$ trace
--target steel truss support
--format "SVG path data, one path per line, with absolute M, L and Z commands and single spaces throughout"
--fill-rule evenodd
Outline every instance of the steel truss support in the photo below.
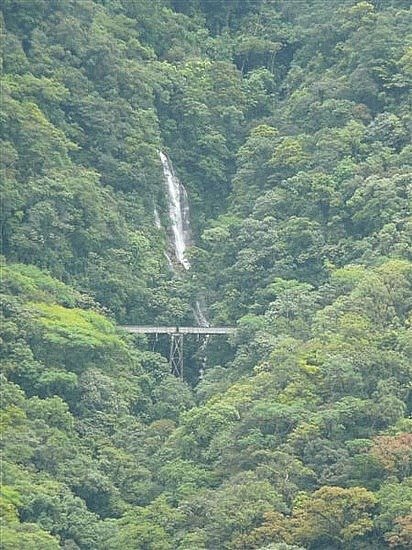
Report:
M 170 354 L 170 363 L 171 373 L 183 380 L 183 370 L 184 366 L 183 355 L 183 333 L 176 332 L 171 335 Z

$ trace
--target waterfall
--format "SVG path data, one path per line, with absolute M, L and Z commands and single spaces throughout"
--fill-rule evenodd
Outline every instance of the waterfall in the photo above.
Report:
M 163 228 L 158 210 L 157 209 L 155 205 L 154 210 L 154 217 L 155 225 L 157 229 L 162 230 Z M 165 251 L 164 250 L 164 255 L 167 261 L 169 267 L 172 272 L 174 272 L 174 266 L 171 258 L 169 254 Z
M 204 300 L 201 296 L 200 300 L 196 300 L 195 305 L 193 309 L 194 314 L 197 324 L 201 327 L 209 327 L 210 324 L 206 316 L 205 309 Z M 207 348 L 209 340 L 209 335 L 206 335 L 199 349 L 199 354 L 201 361 L 201 365 L 199 371 L 199 381 L 202 381 L 207 365 Z
M 171 161 L 165 153 L 158 151 L 162 165 L 164 180 L 167 190 L 172 241 L 173 248 L 175 259 L 185 270 L 189 270 L 191 266 L 190 262 L 186 257 L 186 249 L 191 244 L 190 231 L 190 211 L 187 193 L 183 185 L 175 174 Z M 198 325 L 202 327 L 206 327 L 210 326 L 205 311 L 204 301 L 201 296 L 195 303 L 193 310 L 194 317 Z M 201 380 L 207 365 L 207 346 L 209 337 L 207 335 L 200 347 L 201 365 L 199 373 L 199 379 Z M 160 217 L 156 207 L 154 213 L 155 224 L 158 229 L 162 228 Z M 176 274 L 176 271 L 169 255 L 165 254 L 170 267 Z
M 156 207 L 154 209 L 154 217 L 155 225 L 157 229 L 162 229 L 162 226 L 160 218 L 159 213 Z
M 198 326 L 203 327 L 209 327 L 210 325 L 205 313 L 205 307 L 201 304 L 199 300 L 196 300 L 194 310 L 194 315 Z
M 201 359 L 201 365 L 199 371 L 199 381 L 202 381 L 206 370 L 207 364 L 208 355 L 207 354 L 207 348 L 209 340 L 209 335 L 206 335 L 199 349 L 199 355 Z
M 169 159 L 163 152 L 159 152 L 163 170 L 164 179 L 167 189 L 169 208 L 169 212 L 173 241 L 173 247 L 175 256 L 178 263 L 183 266 L 186 270 L 190 269 L 190 263 L 185 254 L 187 247 L 190 243 L 190 226 L 189 213 L 190 215 L 187 193 L 184 187 L 175 174 L 171 163 Z

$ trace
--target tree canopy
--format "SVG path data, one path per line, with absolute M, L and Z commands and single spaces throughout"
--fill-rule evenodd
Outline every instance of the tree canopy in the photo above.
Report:
M 411 306 L 412 302 L 411 145 L 412 14 L 409 0 L 242 0 L 2 0 L 1 151 L 1 441 L 2 483 L 0 497 L 2 549 L 77 550 L 407 550 L 412 544 Z M 238 328 L 231 340 L 185 341 L 186 372 L 184 381 L 170 375 L 167 339 L 127 335 L 118 325 L 133 324 L 185 325 L 195 323 L 195 301 L 200 301 L 212 325 L 227 324 Z M 170 219 L 159 151 L 167 153 L 188 193 L 191 222 L 190 271 L 170 268 Z

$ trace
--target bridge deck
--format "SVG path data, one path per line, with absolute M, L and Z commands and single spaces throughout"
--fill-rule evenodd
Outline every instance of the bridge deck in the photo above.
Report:
M 207 327 L 185 326 L 152 326 L 130 325 L 120 327 L 128 332 L 138 334 L 202 334 L 206 335 L 219 334 L 232 334 L 236 331 L 236 327 Z

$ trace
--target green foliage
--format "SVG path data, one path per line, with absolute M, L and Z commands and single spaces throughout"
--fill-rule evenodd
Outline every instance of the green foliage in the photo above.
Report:
M 149 423 L 159 417 L 173 419 L 192 403 L 190 392 L 182 383 L 168 374 L 159 355 L 146 351 L 140 354 L 116 328 L 112 322 L 96 311 L 82 308 L 93 306 L 93 302 L 36 268 L 17 264 L 6 264 L 3 269 L 5 282 L 3 295 L 2 350 L 2 397 L 1 401 L 2 463 L 4 490 L 2 509 L 7 522 L 4 528 L 4 545 L 8 548 L 34 546 L 42 548 L 59 548 L 59 540 L 66 547 L 94 548 L 104 543 L 104 517 L 117 518 L 127 509 L 127 502 L 145 502 L 159 492 L 152 474 L 147 467 L 146 488 L 141 474 L 134 475 L 140 465 L 150 459 L 144 454 L 137 454 L 133 434 L 139 429 L 146 429 L 137 419 Z M 116 441 L 119 433 L 126 428 L 125 436 Z M 172 387 L 175 393 L 174 399 L 170 393 Z M 98 459 L 91 458 L 97 452 Z
M 0 341 L 1 376 L 2 548 L 76 549 L 279 550 L 378 550 L 411 548 L 411 306 L 412 302 L 410 88 L 412 74 L 411 13 L 407 0 L 254 1 L 244 0 L 56 0 L 2 1 L 1 228 L 2 250 Z M 169 375 L 167 342 L 131 337 L 116 328 L 118 324 L 192 324 L 195 299 L 206 302 L 210 323 L 238 326 L 229 346 L 211 337 L 200 350 L 208 357 L 200 380 L 195 341 L 184 342 L 188 384 Z M 167 264 L 169 221 L 158 150 L 167 151 L 188 191 L 192 226 L 191 271 L 174 276 Z M 156 227 L 153 211 L 156 207 L 164 229 Z

